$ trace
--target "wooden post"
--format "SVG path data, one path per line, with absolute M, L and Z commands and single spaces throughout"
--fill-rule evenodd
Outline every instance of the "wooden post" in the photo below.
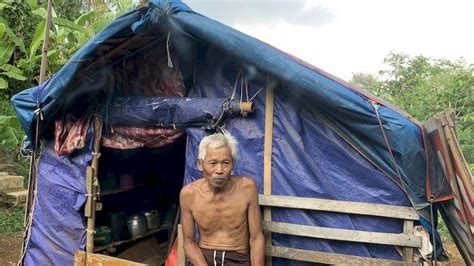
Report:
M 407 247 L 403 248 L 403 260 L 406 262 L 412 263 L 413 261 L 413 248 L 411 247 Z M 405 235 L 412 236 L 413 234 L 413 226 L 414 222 L 410 220 L 405 220 L 404 223 L 403 232 Z
M 98 117 L 94 117 L 94 135 L 93 156 L 91 166 L 87 168 L 86 178 L 87 200 L 85 208 L 85 216 L 88 217 L 87 222 L 87 229 L 86 234 L 87 238 L 86 245 L 86 253 L 93 253 L 94 247 L 94 237 L 96 210 L 96 201 L 97 197 L 96 192 L 98 188 L 98 162 L 100 154 L 100 146 L 102 127 L 102 123 Z
M 266 86 L 266 93 L 265 116 L 264 155 L 264 178 L 263 195 L 272 195 L 272 180 L 271 176 L 272 158 L 272 146 L 273 130 L 274 94 L 274 90 L 273 86 L 270 86 L 270 79 L 271 78 L 267 77 Z M 263 215 L 264 221 L 268 222 L 272 221 L 271 211 L 271 207 L 265 207 Z M 267 231 L 265 234 L 265 246 L 271 246 L 272 244 L 271 233 Z M 272 264 L 272 256 L 267 256 L 265 260 L 267 266 Z

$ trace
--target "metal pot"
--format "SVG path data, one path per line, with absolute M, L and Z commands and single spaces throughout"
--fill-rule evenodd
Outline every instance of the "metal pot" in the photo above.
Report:
M 147 226 L 148 230 L 157 229 L 160 225 L 160 218 L 159 214 L 157 210 L 153 210 L 149 211 L 142 212 L 142 213 L 146 218 L 147 222 Z
M 147 231 L 147 221 L 144 215 L 140 214 L 136 214 L 131 216 L 130 216 L 127 221 L 128 228 L 130 233 L 133 239 L 134 238 L 140 236 L 146 233 Z

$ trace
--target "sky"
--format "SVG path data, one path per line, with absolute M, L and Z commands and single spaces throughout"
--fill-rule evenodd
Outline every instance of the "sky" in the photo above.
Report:
M 289 0 L 184 0 L 193 10 L 259 39 L 300 58 L 342 79 L 350 80 L 353 73 L 374 74 L 385 67 L 383 61 L 389 53 L 403 53 L 412 56 L 422 55 L 430 58 L 456 60 L 462 57 L 469 64 L 474 64 L 474 0 L 427 1 L 422 0 Z

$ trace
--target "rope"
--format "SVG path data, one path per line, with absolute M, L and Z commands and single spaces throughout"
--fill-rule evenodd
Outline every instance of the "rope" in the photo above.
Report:
M 245 85 L 246 90 L 246 101 L 249 101 L 249 90 L 248 81 L 246 78 L 245 83 L 246 87 Z
M 167 52 L 168 62 L 168 67 L 173 68 L 173 64 L 171 59 L 170 50 L 169 44 L 170 38 L 170 31 L 169 31 L 167 36 L 166 45 Z
M 235 96 L 236 91 L 239 78 L 242 72 L 242 68 L 241 68 L 236 77 L 234 85 L 232 94 L 230 100 L 233 100 Z
M 379 105 L 372 101 L 371 102 L 371 103 L 375 111 L 380 129 L 381 129 L 384 140 L 394 166 L 398 177 L 399 177 L 401 185 L 401 187 L 404 191 L 404 192 L 408 194 L 408 192 L 405 186 L 406 186 L 400 173 L 399 168 L 392 150 L 387 137 L 378 111 L 378 107 Z
M 266 86 L 262 86 L 248 101 L 252 101 L 265 87 Z

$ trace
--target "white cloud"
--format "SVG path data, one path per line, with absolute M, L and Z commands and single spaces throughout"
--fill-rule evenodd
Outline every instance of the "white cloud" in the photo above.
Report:
M 474 63 L 474 36 L 471 31 L 474 24 L 474 1 L 467 0 L 437 1 L 418 0 L 414 1 L 405 0 L 375 1 L 364 0 L 352 1 L 348 0 L 278 1 L 229 1 L 207 1 L 207 9 L 197 9 L 199 1 L 187 1 L 191 7 L 210 17 L 220 21 L 281 49 L 333 74 L 348 80 L 354 72 L 374 73 L 382 68 L 383 59 L 391 52 L 399 52 L 411 55 L 422 55 L 433 58 L 445 58 L 453 60 L 463 57 L 470 63 Z M 311 15 L 317 16 L 321 18 L 312 19 Z M 226 7 L 226 3 L 232 5 Z

